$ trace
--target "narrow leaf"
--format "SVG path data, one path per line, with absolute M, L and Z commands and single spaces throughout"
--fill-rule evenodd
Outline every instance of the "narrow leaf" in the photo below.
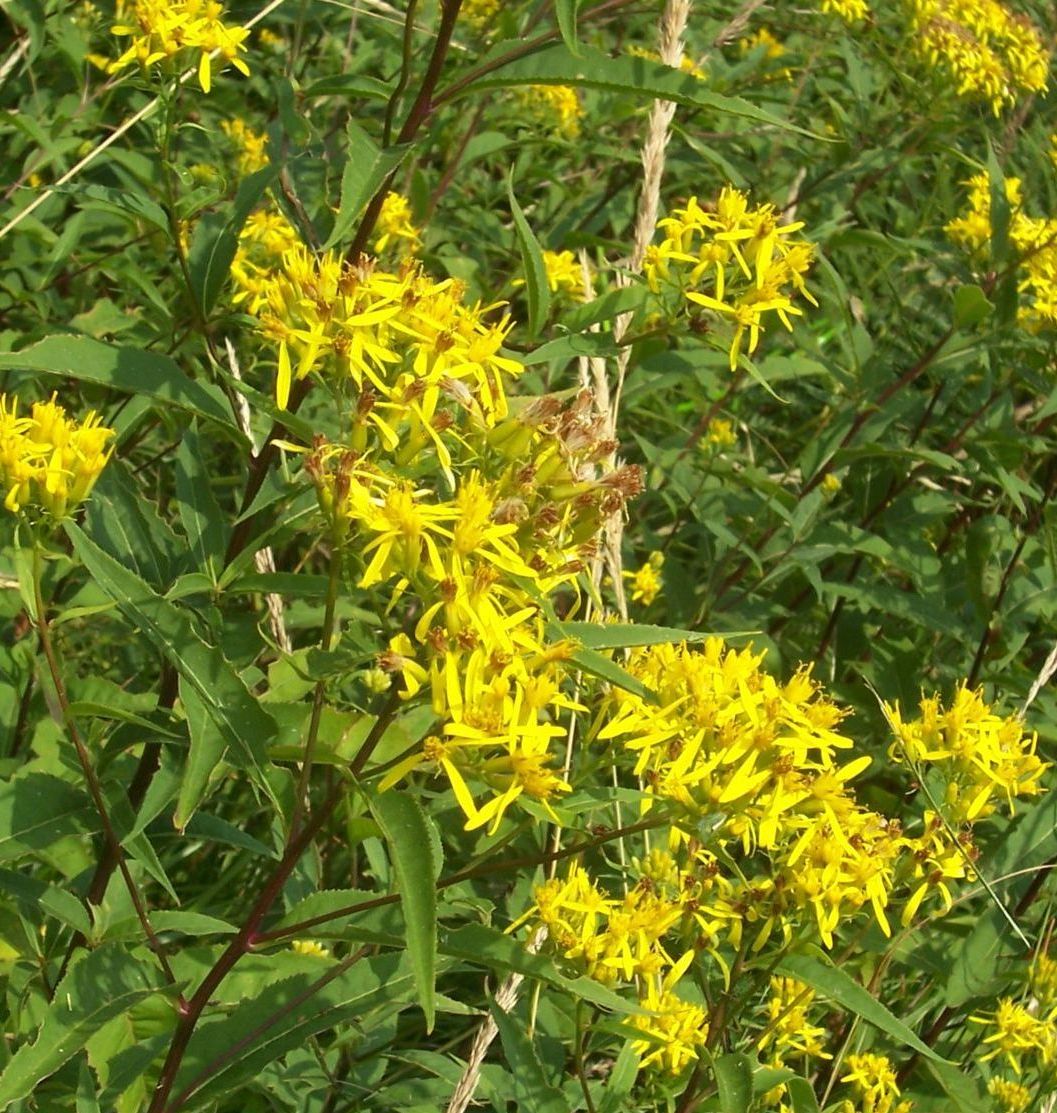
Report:
M 580 0 L 555 0 L 555 13 L 560 33 L 566 46 L 573 55 L 580 56 L 580 50 L 577 38 L 577 22 Z
M 431 822 L 415 799 L 394 790 L 373 797 L 369 800 L 370 810 L 382 831 L 391 854 L 406 925 L 407 949 L 428 1031 L 432 1031 L 435 1018 L 435 988 L 437 941 L 437 905 L 435 881 L 440 869 L 439 842 Z
M 514 195 L 512 180 L 508 184 L 508 193 L 515 230 L 521 254 L 523 272 L 525 276 L 528 317 L 527 326 L 530 335 L 536 335 L 546 320 L 550 310 L 551 295 L 541 248 Z
M 218 648 L 208 645 L 198 637 L 186 612 L 153 591 L 149 586 L 106 553 L 71 521 L 64 526 L 76 552 L 97 585 L 115 602 L 128 620 L 141 630 L 178 671 L 183 680 L 192 688 L 223 739 L 243 767 L 249 770 L 259 788 L 279 806 L 265 772 L 267 763 L 265 744 L 275 734 L 276 726 L 259 701 L 250 692 Z
M 596 49 L 581 44 L 578 55 L 562 44 L 499 66 L 439 99 L 452 99 L 492 89 L 524 85 L 552 84 L 580 86 L 604 91 L 672 101 L 683 106 L 709 109 L 718 114 L 738 117 L 817 138 L 822 138 L 740 98 L 721 95 L 710 91 L 707 82 L 659 62 L 632 56 L 611 57 Z M 482 61 L 497 60 L 522 44 L 505 42 L 497 45 Z
M 911 1028 L 893 1014 L 866 989 L 841 969 L 808 955 L 789 955 L 778 963 L 777 972 L 796 978 L 815 989 L 819 994 L 841 1006 L 929 1059 L 944 1062 L 943 1058 L 921 1040 Z
M 86 336 L 52 335 L 21 351 L 0 353 L 0 370 L 31 370 L 51 375 L 99 384 L 124 393 L 142 394 L 216 422 L 238 432 L 230 410 L 217 388 L 189 379 L 174 361 L 163 354 L 107 344 Z

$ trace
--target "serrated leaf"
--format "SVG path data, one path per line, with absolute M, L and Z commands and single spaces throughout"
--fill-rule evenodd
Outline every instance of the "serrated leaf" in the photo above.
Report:
M 99 384 L 123 393 L 145 395 L 221 424 L 241 437 L 228 406 L 217 388 L 189 379 L 174 361 L 163 354 L 107 344 L 86 336 L 52 335 L 21 351 L 0 353 L 0 370 L 31 370 L 51 375 Z
M 632 56 L 611 57 L 599 50 L 582 45 L 577 55 L 561 44 L 499 66 L 463 85 L 456 85 L 448 96 L 441 94 L 438 103 L 493 89 L 524 85 L 571 85 L 670 101 L 685 106 L 708 109 L 718 114 L 738 117 L 816 138 L 821 137 L 768 112 L 741 98 L 721 95 L 711 91 L 707 82 L 659 62 Z M 507 42 L 497 44 L 482 61 L 499 58 L 521 44 Z
M 549 640 L 571 639 L 588 649 L 603 650 L 677 643 L 703 641 L 710 637 L 710 633 L 645 624 L 613 624 L 609 625 L 575 621 L 551 624 L 548 628 Z
M 18 776 L 5 784 L 0 784 L 0 861 L 13 860 L 33 850 L 42 849 L 66 836 L 95 830 L 98 826 L 97 816 L 86 794 L 79 788 L 55 776 L 35 772 Z
M 522 262 L 522 270 L 525 276 L 525 287 L 528 312 L 527 327 L 530 336 L 536 336 L 549 315 L 551 295 L 541 248 L 514 194 L 512 180 L 508 180 L 508 196 Z
M 74 522 L 66 522 L 65 528 L 77 554 L 96 583 L 118 606 L 123 613 L 172 664 L 186 683 L 190 685 L 239 764 L 250 772 L 258 788 L 279 806 L 265 771 L 267 760 L 265 746 L 276 730 L 275 723 L 256 698 L 252 696 L 220 650 L 199 639 L 186 613 L 156 593 L 144 582 L 102 550 Z
M 435 991 L 437 940 L 437 900 L 435 882 L 440 870 L 439 840 L 430 820 L 417 800 L 395 789 L 369 798 L 370 809 L 382 832 L 392 858 L 406 926 L 406 945 L 428 1031 L 432 1031 L 435 1019 Z
M 791 1107 L 794 1113 L 819 1113 L 819 1104 L 813 1088 L 807 1080 L 799 1076 L 790 1079 L 785 1083 Z
M 140 961 L 117 945 L 104 945 L 92 951 L 82 952 L 56 990 L 34 1042 L 20 1046 L 0 1075 L 0 1110 L 29 1095 L 40 1082 L 56 1071 L 79 1051 L 101 1026 L 159 990 L 159 976 L 154 966 Z
M 361 127 L 350 121 L 347 130 L 346 162 L 343 170 L 338 211 L 332 232 L 324 246 L 327 250 L 342 241 L 352 229 L 373 197 L 391 172 L 396 169 L 412 150 L 411 144 L 383 149 L 379 147 Z
M 927 1058 L 941 1062 L 946 1061 L 918 1037 L 911 1028 L 898 1018 L 863 986 L 842 970 L 825 961 L 806 955 L 788 955 L 777 964 L 775 972 L 796 978 L 813 988 L 822 996 L 846 1009 Z

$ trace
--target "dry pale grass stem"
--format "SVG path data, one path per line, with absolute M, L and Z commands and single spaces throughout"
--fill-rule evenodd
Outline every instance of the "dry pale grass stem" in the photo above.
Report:
M 284 653 L 291 653 L 293 649 L 292 643 L 285 625 L 284 604 L 281 595 L 269 592 L 265 597 L 270 628 L 275 642 Z M 248 401 L 242 393 L 236 391 L 234 397 L 234 406 L 237 423 L 249 442 L 253 446 L 253 438 Z M 276 571 L 273 548 L 268 546 L 257 551 L 254 557 L 255 565 L 259 574 L 270 574 Z M 236 353 L 230 339 L 224 338 L 230 371 L 234 379 L 241 382 L 242 377 Z

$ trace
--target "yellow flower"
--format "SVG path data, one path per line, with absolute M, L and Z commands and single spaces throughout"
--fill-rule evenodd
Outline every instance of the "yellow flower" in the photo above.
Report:
M 895 1070 L 886 1056 L 867 1053 L 847 1055 L 844 1064 L 848 1071 L 840 1080 L 849 1083 L 861 1102 L 864 1113 L 887 1113 L 898 1108 L 895 1103 L 900 1093 L 897 1083 Z
M 323 959 L 329 959 L 331 956 L 327 948 L 317 941 L 313 940 L 294 940 L 291 944 L 291 949 L 296 953 L 300 955 Z
M 1000 999 L 994 1013 L 970 1016 L 970 1022 L 984 1026 L 987 1031 L 982 1044 L 992 1046 L 982 1058 L 986 1061 L 1001 1055 L 1018 1075 L 1024 1072 L 1024 1057 L 1047 1065 L 1052 1064 L 1057 1056 L 1057 1009 L 1042 1017 L 1035 1015 L 1008 997 Z
M 704 440 L 706 444 L 717 449 L 722 449 L 734 446 L 737 442 L 737 435 L 731 421 L 720 418 L 714 418 L 709 421 Z
M 585 297 L 582 267 L 572 251 L 555 252 L 551 251 L 543 251 L 543 259 L 548 285 L 552 293 L 564 293 L 574 300 L 582 301 Z
M 866 0 L 820 0 L 820 10 L 825 14 L 836 15 L 846 23 L 850 24 L 865 20 L 870 14 L 870 10 Z
M 583 108 L 575 88 L 562 85 L 530 85 L 518 88 L 515 94 L 532 122 L 549 129 L 554 133 L 568 139 L 576 139 L 580 133 L 580 122 L 583 115 Z
M 237 118 L 230 121 L 222 121 L 220 126 L 225 135 L 231 140 L 237 152 L 237 161 L 240 172 L 244 175 L 249 175 L 268 165 L 267 148 L 267 138 L 263 133 L 259 133 L 248 127 L 243 119 Z
M 1016 1081 L 995 1076 L 988 1082 L 988 1092 L 995 1100 L 999 1113 L 1025 1113 L 1032 1101 L 1032 1091 L 1026 1086 Z
M 100 417 L 93 411 L 79 424 L 69 418 L 54 394 L 48 402 L 34 403 L 29 417 L 18 417 L 17 402 L 0 393 L 0 489 L 5 490 L 4 507 L 14 513 L 27 509 L 42 511 L 57 522 L 68 515 L 87 497 L 111 455 L 114 430 L 103 426 Z
M 822 491 L 825 495 L 832 496 L 841 490 L 842 486 L 842 481 L 834 472 L 827 472 L 822 479 L 820 486 Z
M 657 224 L 664 238 L 648 250 L 644 268 L 650 288 L 657 292 L 665 285 L 675 286 L 686 300 L 728 320 L 734 328 L 729 348 L 731 370 L 735 368 L 746 338 L 749 355 L 756 350 L 768 315 L 775 314 L 787 330 L 792 328 L 791 318 L 804 312 L 792 300 L 800 296 L 817 305 L 803 279 L 813 260 L 813 245 L 795 237 L 803 223 L 779 224 L 777 209 L 770 205 L 751 207 L 745 194 L 729 186 L 722 190 L 713 210 L 708 212 L 695 197 Z
M 202 90 L 208 94 L 212 85 L 211 56 L 216 51 L 223 63 L 229 63 L 246 76 L 250 71 L 240 55 L 246 51 L 245 40 L 249 34 L 247 28 L 225 24 L 222 18 L 223 6 L 215 0 L 133 0 L 131 12 L 123 2 L 118 7 L 118 22 L 112 29 L 112 34 L 132 39 L 128 49 L 108 66 L 109 72 L 116 73 L 130 65 L 137 64 L 146 69 L 161 62 L 172 60 L 182 65 L 181 54 L 184 50 L 198 53 L 198 78 Z
M 412 220 L 411 207 L 408 199 L 398 193 L 390 191 L 384 199 L 377 223 L 374 249 L 379 255 L 389 247 L 395 248 L 399 255 L 415 255 L 421 246 L 421 233 Z
M 1037 735 L 1026 731 L 1018 716 L 1000 717 L 984 701 L 981 689 L 959 686 L 949 706 L 944 708 L 936 697 L 921 699 L 919 719 L 904 722 L 898 704 L 884 706 L 896 738 L 889 752 L 896 761 L 932 765 L 947 778 L 946 814 L 951 824 L 971 823 L 995 813 L 998 798 L 1004 798 L 1012 812 L 1014 797 L 1037 795 L 1041 790 L 1039 780 L 1049 766 L 1036 756 Z
M 709 1032 L 708 1015 L 702 1007 L 684 1001 L 673 992 L 673 988 L 693 960 L 694 952 L 689 950 L 662 979 L 655 975 L 647 980 L 647 993 L 640 1003 L 648 1011 L 648 1015 L 632 1017 L 630 1023 L 647 1037 L 633 1043 L 633 1048 L 641 1057 L 641 1067 L 655 1066 L 674 1074 L 696 1060 L 700 1051 L 706 1044 Z
M 660 572 L 664 562 L 664 554 L 659 551 L 653 551 L 647 561 L 637 570 L 633 572 L 625 571 L 622 575 L 632 583 L 632 591 L 631 598 L 633 602 L 640 602 L 645 606 L 650 606 L 664 587 Z
M 926 64 L 949 75 L 954 83 L 956 95 L 989 103 L 996 116 L 1005 107 L 1014 104 L 1020 94 L 1045 92 L 1050 59 L 1038 31 L 1025 16 L 1012 13 L 996 0 L 910 0 L 910 41 L 915 52 Z

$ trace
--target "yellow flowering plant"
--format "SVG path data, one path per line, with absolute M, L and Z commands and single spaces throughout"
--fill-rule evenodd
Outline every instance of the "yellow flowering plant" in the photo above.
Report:
M 0 68 L 0 122 L 12 168 L 0 200 L 0 608 L 0 1005 L 6 1026 L 0 1109 L 325 1113 L 492 1109 L 499 1113 L 1042 1113 L 1057 1096 L 1057 955 L 1053 942 L 1055 652 L 1054 125 L 1047 108 L 1054 15 L 1041 0 L 824 0 L 798 8 L 693 2 L 572 4 L 222 5 L 201 0 L 123 0 L 73 9 L 15 4 Z

